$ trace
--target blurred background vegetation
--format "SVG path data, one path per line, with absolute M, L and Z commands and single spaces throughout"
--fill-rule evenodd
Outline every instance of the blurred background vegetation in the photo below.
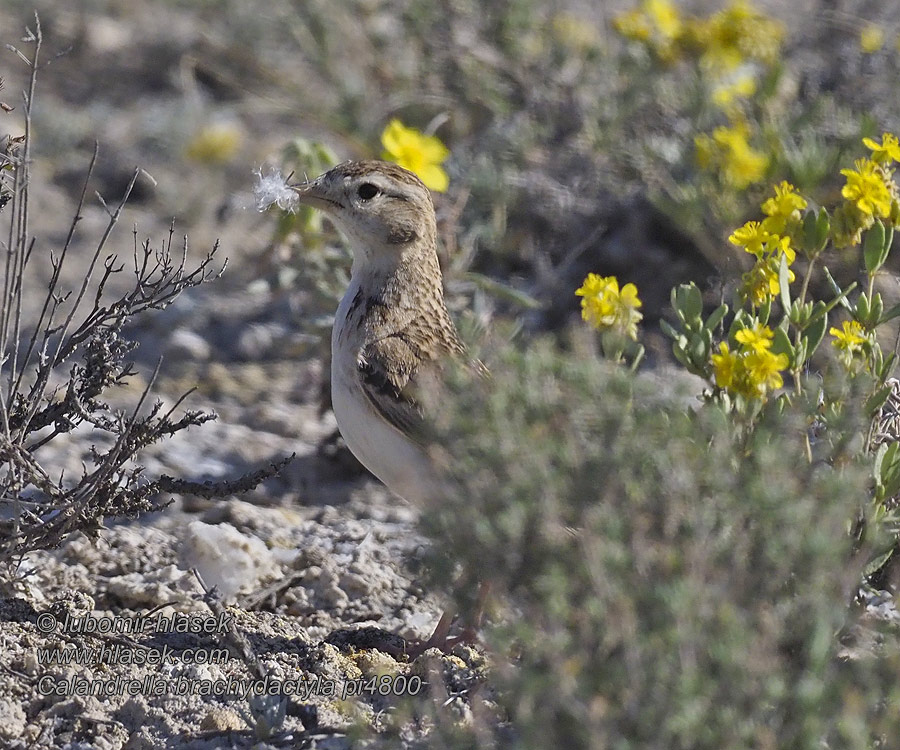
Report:
M 574 319 L 571 292 L 590 270 L 638 284 L 649 323 L 661 316 L 673 283 L 741 270 L 742 256 L 723 241 L 773 182 L 784 178 L 825 202 L 837 189 L 837 167 L 858 149 L 859 137 L 897 128 L 898 115 L 891 105 L 897 70 L 897 10 L 862 0 L 813 0 L 792 4 L 676 3 L 677 21 L 667 16 L 669 3 L 503 0 L 486 6 L 465 0 L 444 4 L 426 0 L 275 0 L 262 7 L 250 2 L 29 2 L 9 0 L 0 11 L 1 27 L 13 31 L 29 21 L 33 6 L 40 12 L 49 49 L 67 53 L 47 68 L 36 120 L 37 146 L 54 184 L 73 191 L 94 137 L 101 139 L 106 194 L 121 188 L 134 162 L 143 165 L 160 183 L 144 196 L 155 216 L 174 215 L 201 245 L 221 234 L 233 263 L 251 259 L 247 274 L 261 276 L 286 260 L 299 269 L 322 262 L 307 231 L 306 242 L 272 231 L 268 221 L 254 215 L 244 195 L 260 163 L 279 163 L 309 174 L 321 168 L 323 152 L 338 159 L 380 155 L 379 135 L 392 117 L 437 135 L 450 147 L 450 190 L 438 202 L 450 290 L 485 316 L 496 310 L 518 317 L 533 329 L 559 329 Z M 650 327 L 648 349 L 657 356 L 667 348 Z M 17 91 L 16 67 L 10 63 L 6 89 Z M 318 314 L 329 315 L 331 305 L 304 301 Z
M 896 652 L 850 658 L 842 640 L 853 628 L 852 596 L 865 562 L 846 531 L 871 482 L 851 460 L 843 473 L 808 464 L 797 428 L 812 408 L 797 404 L 795 414 L 769 415 L 749 439 L 715 409 L 688 416 L 689 399 L 666 381 L 612 374 L 593 356 L 594 340 L 583 334 L 574 291 L 590 271 L 636 283 L 643 301 L 646 363 L 670 362 L 670 345 L 657 329 L 673 286 L 693 279 L 714 304 L 736 285 L 747 258 L 725 238 L 756 210 L 769 185 L 785 178 L 821 204 L 833 200 L 862 137 L 900 129 L 895 103 L 900 73 L 900 6 L 867 0 L 806 0 L 792 4 L 581 0 L 454 0 L 237 0 L 156 2 L 8 0 L 0 8 L 0 28 L 8 36 L 40 13 L 47 50 L 62 52 L 42 73 L 44 92 L 35 110 L 39 235 L 62 232 L 54 207 L 76 190 L 95 138 L 100 140 L 99 190 L 112 200 L 138 163 L 157 179 L 140 182 L 132 200 L 144 226 L 167 226 L 172 215 L 200 246 L 220 237 L 232 271 L 217 294 L 231 296 L 241 312 L 234 326 L 284 324 L 254 349 L 233 345 L 222 331 L 225 311 L 199 332 L 217 345 L 215 362 L 319 361 L 327 357 L 326 331 L 347 275 L 345 251 L 329 226 L 313 214 L 258 215 L 250 197 L 254 169 L 265 163 L 312 176 L 339 159 L 380 155 L 380 134 L 393 117 L 438 137 L 449 147 L 449 190 L 435 197 L 450 306 L 475 329 L 491 323 L 501 331 L 485 355 L 495 374 L 489 386 L 458 383 L 459 405 L 441 426 L 459 489 L 425 512 L 438 559 L 493 573 L 498 626 L 488 633 L 502 721 L 479 714 L 463 725 L 434 709 L 434 747 L 486 747 L 501 741 L 525 747 L 889 747 L 897 735 Z M 6 102 L 15 106 L 22 75 L 11 56 L 2 71 Z M 434 578 L 449 588 L 457 566 L 434 564 Z M 210 390 L 212 363 L 185 374 Z M 896 299 L 896 282 L 891 274 L 878 282 Z

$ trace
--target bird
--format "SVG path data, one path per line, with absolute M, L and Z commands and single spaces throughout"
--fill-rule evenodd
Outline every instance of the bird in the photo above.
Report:
M 322 210 L 348 239 L 353 253 L 350 283 L 339 305 L 332 330 L 331 392 L 333 409 L 340 432 L 353 455 L 390 490 L 411 503 L 421 503 L 440 490 L 440 480 L 427 450 L 429 418 L 420 393 L 439 388 L 447 361 L 467 353 L 445 304 L 443 278 L 437 253 L 436 216 L 430 191 L 415 174 L 393 163 L 379 160 L 344 161 L 311 181 L 291 186 L 299 202 Z M 418 650 L 445 645 L 454 613 L 443 614 L 431 637 Z

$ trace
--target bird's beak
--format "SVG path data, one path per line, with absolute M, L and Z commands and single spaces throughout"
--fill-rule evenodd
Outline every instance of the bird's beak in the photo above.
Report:
M 331 211 L 338 207 L 337 202 L 329 198 L 327 191 L 320 180 L 318 179 L 308 182 L 289 186 L 290 189 L 297 193 L 299 202 L 322 210 Z

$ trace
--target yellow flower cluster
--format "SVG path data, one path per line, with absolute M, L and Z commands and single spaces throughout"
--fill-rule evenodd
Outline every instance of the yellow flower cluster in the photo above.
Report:
M 449 157 L 449 151 L 440 139 L 406 126 L 399 119 L 392 119 L 381 135 L 381 141 L 384 148 L 381 158 L 393 162 L 417 175 L 430 190 L 445 193 L 449 184 L 449 177 L 441 165 Z
M 208 125 L 197 132 L 187 145 L 185 149 L 185 154 L 190 160 L 209 165 L 226 163 L 236 155 L 241 146 L 242 140 L 241 130 L 234 123 L 217 123 Z
M 833 336 L 832 344 L 839 350 L 853 354 L 862 350 L 862 346 L 869 340 L 861 324 L 855 320 L 844 321 L 840 330 L 834 327 L 829 329 L 829 333 Z
M 861 51 L 866 54 L 873 54 L 881 50 L 885 42 L 885 35 L 882 27 L 874 23 L 867 23 L 860 31 L 859 42 Z
M 755 78 L 747 74 L 741 74 L 724 78 L 713 88 L 713 103 L 721 109 L 731 111 L 738 101 L 750 99 L 757 92 L 757 83 Z
M 614 18 L 614 27 L 626 38 L 641 42 L 656 58 L 668 63 L 689 59 L 699 66 L 702 81 L 708 84 L 712 102 L 726 113 L 730 124 L 695 139 L 697 161 L 701 168 L 718 173 L 726 185 L 741 190 L 764 179 L 769 165 L 769 156 L 751 145 L 751 129 L 742 115 L 742 104 L 754 96 L 758 88 L 758 80 L 764 69 L 777 61 L 785 33 L 782 23 L 755 10 L 747 0 L 733 0 L 729 6 L 706 17 L 682 16 L 672 0 L 643 0 L 638 7 Z
M 742 120 L 730 126 L 722 126 L 715 129 L 711 135 L 701 134 L 695 137 L 696 160 L 699 166 L 704 169 L 717 171 L 721 175 L 724 182 L 739 190 L 758 182 L 764 178 L 769 165 L 769 159 L 767 155 L 751 147 L 748 140 L 749 128 Z
M 681 16 L 675 4 L 669 0 L 643 0 L 637 8 L 621 14 L 614 19 L 614 27 L 624 37 L 646 44 L 653 53 L 663 60 L 671 61 L 690 56 L 698 59 L 710 70 L 734 69 L 747 61 L 757 61 L 768 65 L 776 61 L 784 38 L 784 28 L 781 23 L 757 11 L 745 0 L 735 0 L 726 8 L 707 17 Z
M 839 353 L 841 359 L 848 368 L 861 363 L 866 355 L 866 347 L 872 343 L 872 338 L 858 321 L 854 320 L 842 322 L 842 328 L 831 327 L 828 332 L 832 337 L 832 344 Z
M 645 43 L 661 60 L 674 61 L 678 56 L 678 44 L 682 30 L 682 22 L 678 10 L 670 0 L 644 0 L 639 7 L 621 14 L 614 19 L 613 26 L 625 38 Z
M 776 354 L 771 351 L 774 334 L 769 327 L 757 323 L 750 327 L 740 329 L 735 335 L 735 340 L 739 347 L 733 351 L 727 342 L 720 342 L 718 353 L 710 355 L 716 385 L 723 390 L 752 399 L 764 399 L 768 391 L 783 387 L 782 372 L 788 367 L 789 359 L 785 353 Z
M 897 185 L 894 179 L 893 163 L 900 160 L 900 143 L 895 135 L 885 132 L 880 143 L 870 138 L 863 139 L 863 143 L 872 153 L 871 158 L 857 159 L 853 169 L 844 169 L 840 172 L 847 180 L 841 191 L 844 201 L 835 211 L 832 223 L 834 245 L 839 248 L 858 245 L 863 232 L 871 227 L 876 219 L 889 219 L 894 226 L 900 224 L 900 208 Z
M 784 181 L 774 188 L 774 195 L 763 202 L 762 211 L 767 217 L 761 221 L 749 221 L 732 233 L 728 241 L 756 257 L 754 267 L 744 275 L 741 288 L 742 298 L 754 307 L 758 307 L 779 293 L 779 270 L 783 256 L 788 264 L 788 277 L 791 282 L 795 277 L 790 267 L 796 259 L 796 252 L 793 246 L 794 238 L 801 226 L 801 211 L 807 206 L 807 202 L 791 184 Z
M 637 287 L 632 283 L 627 283 L 620 289 L 616 276 L 603 277 L 590 272 L 582 285 L 574 294 L 581 297 L 582 318 L 601 331 L 610 330 L 615 331 L 633 340 L 637 340 L 637 325 L 643 317 L 638 310 L 642 304 L 637 295 Z
M 685 24 L 684 44 L 698 51 L 702 62 L 711 69 L 734 69 L 746 61 L 754 61 L 769 65 L 777 61 L 785 34 L 784 26 L 780 22 L 757 11 L 746 0 L 736 0 L 726 8 L 704 19 L 692 19 Z

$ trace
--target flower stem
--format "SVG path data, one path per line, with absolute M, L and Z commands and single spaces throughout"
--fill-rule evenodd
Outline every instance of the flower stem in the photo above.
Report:
M 805 303 L 807 292 L 816 258 L 814 257 L 810 258 L 803 280 L 800 293 L 800 302 L 801 304 Z

